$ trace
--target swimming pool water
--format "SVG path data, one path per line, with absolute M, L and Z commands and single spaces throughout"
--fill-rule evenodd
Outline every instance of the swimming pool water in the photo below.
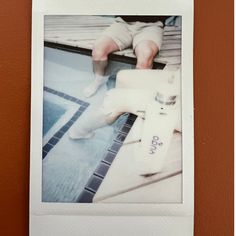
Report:
M 95 135 L 92 139 L 71 140 L 66 132 L 54 146 L 43 160 L 42 187 L 42 202 L 76 202 L 83 189 L 101 161 L 103 160 L 108 150 L 111 146 L 116 136 L 118 131 L 126 120 L 128 116 L 124 115 L 117 120 L 114 124 L 103 127 L 95 131 Z M 83 93 L 83 89 L 89 85 L 94 79 L 94 75 L 92 69 L 92 62 L 91 57 L 48 48 L 45 48 L 44 81 L 44 86 L 48 87 L 52 89 L 74 97 L 89 104 L 88 107 L 75 122 L 85 122 L 101 105 L 105 95 L 106 91 L 114 86 L 115 76 L 110 78 L 108 84 L 101 87 L 93 97 L 86 98 Z M 65 111 L 63 106 L 59 106 L 61 101 L 55 105 L 53 95 L 46 99 L 45 103 L 44 118 L 44 127 L 46 133 L 55 122 L 61 123 L 64 125 L 62 116 Z M 111 68 L 117 67 L 119 69 L 121 65 L 114 65 L 110 64 Z M 73 104 L 68 104 L 68 111 Z M 46 116 L 48 112 L 49 117 Z
M 60 118 L 66 111 L 66 109 L 56 104 L 51 102 L 44 99 L 43 104 L 43 135 L 45 135 L 50 129 Z
M 43 161 L 43 173 L 42 198 L 43 202 L 75 202 L 83 190 L 87 182 L 100 162 L 105 156 L 108 150 L 116 136 L 118 131 L 127 119 L 126 114 L 117 120 L 114 124 L 98 129 L 94 137 L 90 139 L 74 140 L 70 140 L 66 133 L 60 141 Z

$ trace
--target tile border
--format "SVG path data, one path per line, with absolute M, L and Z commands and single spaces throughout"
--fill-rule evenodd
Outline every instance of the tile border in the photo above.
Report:
M 93 198 L 101 184 L 107 173 L 113 161 L 116 157 L 117 154 L 130 130 L 137 117 L 136 115 L 130 114 L 129 115 L 126 121 L 122 126 L 118 132 L 118 133 L 113 141 L 113 142 L 108 149 L 107 152 L 104 157 L 100 162 L 94 172 L 91 176 L 84 188 L 84 189 L 80 194 L 76 201 L 78 203 L 92 203 Z
M 63 136 L 69 129 L 74 123 L 83 113 L 86 110 L 89 105 L 90 104 L 79 99 L 64 93 L 50 88 L 45 86 L 44 87 L 44 91 L 48 92 L 55 95 L 80 105 L 79 109 L 78 109 L 70 119 L 70 120 L 63 125 L 50 139 L 43 147 L 42 150 L 42 159 L 44 159 L 51 150 L 60 140 Z

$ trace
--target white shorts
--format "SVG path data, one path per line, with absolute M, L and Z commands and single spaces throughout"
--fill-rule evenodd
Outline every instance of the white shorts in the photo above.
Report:
M 160 50 L 162 42 L 163 32 L 163 22 L 159 21 L 152 23 L 138 22 L 140 21 L 132 22 L 125 22 L 122 18 L 118 17 L 117 17 L 114 23 L 109 27 L 102 33 L 101 38 L 104 36 L 107 36 L 113 39 L 114 41 L 118 46 L 120 50 L 131 47 L 132 46 L 134 50 L 138 43 L 145 40 L 149 40 L 154 42 L 157 46 L 159 50 Z

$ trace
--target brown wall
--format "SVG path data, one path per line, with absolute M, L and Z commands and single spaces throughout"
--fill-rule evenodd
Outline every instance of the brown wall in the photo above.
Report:
M 220 0 L 211 1 L 195 0 L 195 47 L 194 51 L 195 119 L 195 236 L 228 236 L 233 235 L 233 0 L 224 1 Z M 2 110 L 0 114 L 1 133 L 0 138 L 1 155 L 0 162 L 0 212 L 1 220 L 0 235 L 21 236 L 28 236 L 28 209 L 29 149 L 30 101 L 30 50 L 31 28 L 31 0 L 11 0 L 9 1 L 2 1 L 0 11 L 1 32 L 0 47 L 0 65 L 1 79 L 0 92 L 1 96 L 0 103 Z

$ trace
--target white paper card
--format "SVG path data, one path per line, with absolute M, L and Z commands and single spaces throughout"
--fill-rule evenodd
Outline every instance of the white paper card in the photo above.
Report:
M 137 235 L 188 236 L 193 235 L 194 195 L 193 97 L 193 1 L 185 0 L 128 1 L 94 0 L 85 1 L 79 0 L 34 0 L 32 14 L 32 59 L 31 138 L 30 193 L 30 236 L 65 235 L 73 236 L 82 235 Z

